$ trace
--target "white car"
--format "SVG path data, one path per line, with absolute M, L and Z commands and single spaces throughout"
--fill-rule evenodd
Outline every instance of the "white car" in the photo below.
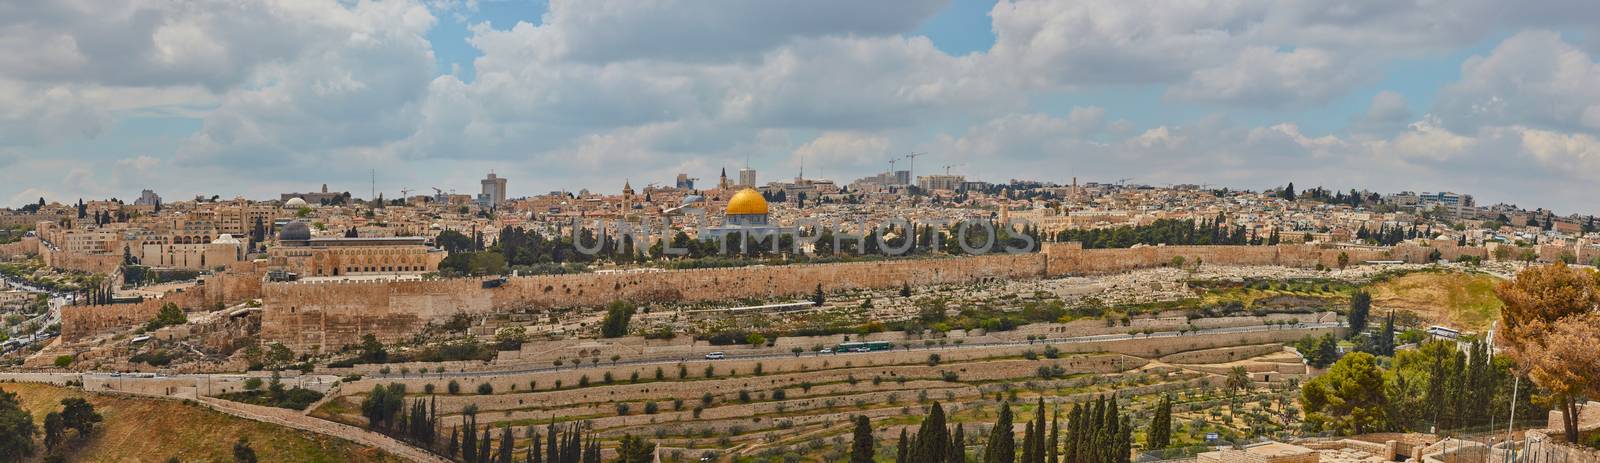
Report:
M 820 354 L 828 354 L 833 353 L 833 349 L 829 348 L 824 348 L 820 350 L 817 352 Z
M 726 357 L 725 353 L 719 351 L 717 352 L 712 352 L 705 355 L 705 358 L 709 360 L 716 360 L 725 359 Z

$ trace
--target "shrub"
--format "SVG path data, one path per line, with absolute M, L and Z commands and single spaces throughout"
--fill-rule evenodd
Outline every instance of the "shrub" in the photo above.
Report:
M 494 390 L 493 386 L 490 383 L 486 382 L 484 383 L 480 383 L 477 388 L 477 393 L 480 395 L 487 395 L 492 394 Z
M 69 366 L 73 363 L 74 359 L 73 355 L 59 355 L 54 360 L 54 365 L 59 368 L 65 368 Z
M 244 381 L 243 386 L 245 390 L 252 391 L 259 390 L 263 384 L 263 381 L 258 377 L 252 377 Z
M 648 415 L 652 415 L 658 413 L 658 407 L 657 403 L 653 401 L 648 401 L 644 406 L 644 413 Z
M 459 394 L 460 390 L 460 384 L 455 380 L 450 380 L 447 385 L 447 390 L 449 394 L 454 395 Z

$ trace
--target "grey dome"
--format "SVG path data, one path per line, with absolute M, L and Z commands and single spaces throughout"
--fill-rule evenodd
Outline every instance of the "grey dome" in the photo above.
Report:
M 306 241 L 311 239 L 311 232 L 308 225 L 302 221 L 291 221 L 283 226 L 278 237 L 278 241 Z

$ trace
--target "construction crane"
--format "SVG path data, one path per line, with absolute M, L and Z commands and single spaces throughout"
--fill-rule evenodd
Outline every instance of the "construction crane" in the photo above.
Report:
M 925 155 L 927 153 L 920 153 L 912 152 L 904 157 L 909 160 L 908 170 L 908 174 L 914 177 L 914 162 L 915 158 Z
M 1134 179 L 1132 178 L 1122 178 L 1117 181 L 1117 182 L 1120 188 L 1120 186 L 1125 186 L 1126 182 L 1127 182 Z
M 409 197 L 409 193 L 416 190 L 412 190 L 407 188 L 403 188 L 399 190 L 402 194 L 401 199 L 404 199 Z
M 948 176 L 950 175 L 950 169 L 956 167 L 960 167 L 965 165 L 965 163 L 961 163 L 959 164 L 942 166 L 945 172 L 945 175 Z
M 894 158 L 889 158 L 888 161 L 889 167 L 888 172 L 892 175 L 895 171 L 894 166 L 897 160 Z

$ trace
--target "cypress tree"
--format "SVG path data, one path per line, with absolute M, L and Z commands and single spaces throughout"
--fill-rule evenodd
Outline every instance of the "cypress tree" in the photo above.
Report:
M 456 427 L 452 427 L 452 434 L 446 450 L 446 457 L 453 460 L 456 456 L 460 446 L 459 433 L 459 428 Z
M 1035 431 L 1035 427 L 1032 421 L 1029 421 L 1025 428 L 1024 438 L 1022 448 L 1021 463 L 1038 463 L 1036 452 L 1036 445 L 1038 437 Z
M 964 427 L 960 425 L 955 425 L 954 430 L 951 434 L 949 447 L 946 453 L 946 463 L 966 463 Z
M 931 407 L 928 416 L 922 423 L 916 435 L 911 441 L 910 448 L 906 461 L 911 462 L 940 462 L 946 459 L 945 453 L 948 446 L 949 439 L 945 421 L 945 415 L 940 404 L 934 403 Z
M 1081 441 L 1081 429 L 1083 425 L 1082 415 L 1083 416 L 1082 408 L 1080 404 L 1075 403 L 1068 415 L 1068 424 L 1065 453 L 1065 463 L 1081 463 L 1081 458 L 1080 453 L 1082 448 Z
M 513 459 L 514 447 L 513 449 L 514 438 L 512 429 L 508 426 L 503 427 L 502 439 L 500 443 L 498 459 L 498 463 L 513 463 Z
M 485 426 L 479 439 L 479 445 L 476 462 L 481 463 L 489 463 L 491 460 L 492 438 L 492 428 L 489 426 Z
M 1147 430 L 1147 447 L 1151 449 L 1161 449 L 1170 445 L 1171 429 L 1171 397 L 1164 395 L 1153 414 L 1150 425 Z
M 1060 463 L 1059 447 L 1060 427 L 1059 419 L 1060 411 L 1058 406 L 1055 413 L 1053 414 L 1051 422 L 1051 430 L 1047 445 L 1048 451 L 1047 459 L 1048 463 Z
M 909 438 L 906 428 L 902 428 L 900 434 L 897 446 L 896 463 L 909 463 L 907 458 L 909 451 Z
M 875 442 L 869 419 L 865 416 L 857 416 L 855 419 L 855 425 L 850 463 L 873 463 Z
M 477 432 L 475 415 L 469 415 L 466 420 L 461 447 L 462 453 L 462 461 L 470 463 L 475 463 L 478 461 L 477 454 Z
M 1034 457 L 1033 463 L 1045 463 L 1045 459 L 1047 455 L 1046 448 L 1046 426 L 1045 405 L 1042 397 L 1040 397 L 1037 402 L 1034 421 L 1031 425 L 1036 436 L 1031 451 Z
M 1015 463 L 1016 459 L 1014 435 L 1012 433 L 1012 414 L 1008 403 L 1002 404 L 997 421 L 989 436 L 984 456 L 983 463 Z
M 1132 446 L 1132 427 L 1127 416 L 1122 416 L 1120 420 L 1119 432 L 1114 458 L 1109 461 L 1114 461 L 1118 463 L 1130 463 Z

